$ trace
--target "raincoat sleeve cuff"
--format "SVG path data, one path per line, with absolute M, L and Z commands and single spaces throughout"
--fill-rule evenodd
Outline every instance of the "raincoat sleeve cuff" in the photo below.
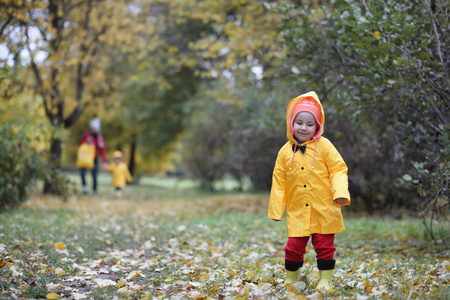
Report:
M 350 205 L 351 203 L 350 196 L 347 192 L 347 194 L 335 194 L 333 198 L 333 201 L 339 198 L 345 198 L 347 201 L 344 203 L 340 205 Z

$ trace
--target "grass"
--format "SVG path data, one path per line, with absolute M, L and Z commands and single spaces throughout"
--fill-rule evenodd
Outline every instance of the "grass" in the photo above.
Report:
M 137 197 L 141 196 L 145 198 L 152 197 L 173 197 L 180 194 L 200 197 L 206 193 L 199 193 L 198 187 L 198 183 L 192 180 L 184 178 L 174 177 L 160 178 L 162 177 L 141 177 L 138 184 L 129 186 L 132 187 L 132 192 L 131 197 Z M 113 195 L 113 188 L 111 185 L 111 174 L 107 172 L 99 172 L 98 181 L 98 186 L 99 192 L 103 195 L 109 196 Z M 216 190 L 222 193 L 226 193 L 235 192 L 238 188 L 238 183 L 234 180 L 230 178 L 226 178 L 216 182 L 215 187 Z M 66 173 L 68 178 L 73 184 L 78 192 L 81 190 L 81 181 L 79 173 L 68 172 Z M 248 180 L 244 180 L 243 185 L 243 191 L 250 191 L 250 183 Z M 91 174 L 87 172 L 86 179 L 89 186 L 91 188 L 92 181 Z
M 285 223 L 266 220 L 268 194 L 236 193 L 232 183 L 224 184 L 221 193 L 200 193 L 192 182 L 173 179 L 145 178 L 136 186 L 127 186 L 124 198 L 115 198 L 107 176 L 102 173 L 98 195 L 74 196 L 65 202 L 33 192 L 30 200 L 21 209 L 0 214 L 0 298 L 5 299 L 16 297 L 28 299 L 45 298 L 53 293 L 62 299 L 169 299 L 205 299 L 209 298 L 246 299 L 278 299 L 299 297 L 341 299 L 449 299 L 450 293 L 448 288 L 450 265 L 448 245 L 443 241 L 435 245 L 428 240 L 421 220 L 409 218 L 397 219 L 346 216 L 346 232 L 336 235 L 337 267 L 333 278 L 335 289 L 324 296 L 313 291 L 318 275 L 313 248 L 309 244 L 302 271 L 306 285 L 296 285 L 286 290 L 282 285 L 284 278 L 284 245 L 286 241 Z M 71 178 L 79 181 L 75 173 Z

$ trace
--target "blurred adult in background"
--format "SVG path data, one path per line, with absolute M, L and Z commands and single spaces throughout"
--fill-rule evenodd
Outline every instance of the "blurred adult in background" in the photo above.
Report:
M 100 153 L 103 160 L 103 165 L 108 168 L 108 162 L 105 145 L 104 139 L 100 132 L 101 122 L 99 118 L 94 118 L 89 125 L 89 129 L 83 136 L 78 145 L 85 143 L 94 144 L 95 148 L 94 165 L 91 170 L 92 174 L 92 190 L 93 194 L 97 194 L 97 179 L 99 167 L 98 162 Z M 82 181 L 82 188 L 83 194 L 87 194 L 89 190 L 86 181 L 86 171 L 89 169 L 80 168 L 80 172 Z

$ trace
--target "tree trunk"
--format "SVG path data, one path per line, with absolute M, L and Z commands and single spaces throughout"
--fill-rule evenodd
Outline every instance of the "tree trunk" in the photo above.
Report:
M 57 138 L 52 138 L 51 142 L 50 155 L 50 165 L 51 171 L 48 177 L 45 178 L 44 182 L 44 186 L 43 193 L 46 194 L 53 193 L 57 190 L 55 185 L 56 183 L 56 172 L 60 169 L 61 165 L 62 143 L 61 139 Z
M 134 176 L 135 174 L 135 169 L 136 165 L 135 158 L 135 154 L 137 150 L 137 142 L 136 135 L 133 135 L 132 138 L 130 153 L 129 168 L 130 173 Z

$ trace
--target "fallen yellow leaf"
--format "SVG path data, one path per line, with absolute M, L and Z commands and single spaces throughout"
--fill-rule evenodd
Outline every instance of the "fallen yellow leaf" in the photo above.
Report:
M 56 248 L 63 250 L 65 250 L 65 247 L 64 242 L 59 242 L 61 243 L 55 243 L 54 247 L 55 245 L 55 249 Z
M 220 288 L 220 286 L 218 285 L 214 285 L 216 286 L 211 287 L 209 291 L 211 294 L 215 294 Z
M 204 273 L 199 279 L 200 281 L 204 282 L 208 280 L 209 276 L 209 274 L 208 273 Z
M 369 293 L 371 292 L 372 287 L 368 280 L 366 280 L 364 284 L 366 292 Z
M 126 286 L 127 281 L 125 279 L 121 278 L 117 283 L 117 287 L 120 288 L 124 286 L 125 284 Z
M 290 284 L 289 284 L 287 285 L 286 286 L 286 291 L 294 294 L 296 293 L 296 289 L 295 286 L 294 286 Z
M 169 275 L 166 279 L 165 281 L 167 282 L 170 281 L 174 280 L 174 277 L 171 275 Z
M 204 294 L 200 294 L 196 296 L 195 299 L 196 300 L 203 300 L 208 298 L 208 296 Z
M 54 271 L 55 274 L 59 276 L 60 275 L 64 274 L 64 270 L 61 268 L 56 268 Z
M 117 293 L 119 294 L 123 294 L 128 292 L 128 288 L 127 287 L 123 287 L 119 289 L 118 289 Z
M 60 297 L 58 294 L 54 293 L 50 293 L 48 294 L 47 295 L 47 299 L 59 299 Z

